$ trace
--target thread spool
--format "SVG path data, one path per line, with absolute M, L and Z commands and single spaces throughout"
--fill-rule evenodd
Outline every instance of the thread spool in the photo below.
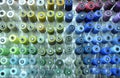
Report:
M 43 36 L 39 36 L 37 39 L 38 43 L 43 44 L 45 43 L 45 40 Z
M 8 11 L 7 13 L 7 17 L 11 20 L 16 21 L 18 21 L 18 16 L 16 16 L 15 12 L 11 10 L 12 11 Z
M 48 37 L 48 43 L 51 45 L 55 45 L 56 41 L 56 37 L 53 35 L 49 36 Z
M 94 54 L 98 54 L 100 51 L 100 47 L 98 45 L 94 45 L 92 48 L 92 53 Z
M 85 37 L 84 40 L 85 43 L 89 43 L 92 42 L 93 38 L 91 35 L 89 35 Z
M 48 34 L 54 34 L 55 31 L 53 26 L 48 26 L 47 29 Z
M 0 44 L 7 44 L 8 41 L 6 37 L 0 37 Z
M 0 60 L 1 65 L 9 65 L 9 59 L 6 57 L 2 57 Z
M 92 33 L 95 34 L 99 33 L 101 30 L 101 24 L 96 24 L 94 28 L 92 29 Z
M 62 59 L 57 59 L 55 63 L 58 67 L 62 67 L 63 65 L 64 64 Z
M 77 37 L 75 41 L 76 45 L 80 45 L 84 43 L 84 38 L 82 37 L 78 37 L 78 39 Z
M 101 43 L 103 39 L 101 36 L 98 36 L 94 37 L 94 39 L 92 41 L 93 44 Z
M 9 53 L 8 48 L 0 48 L 0 54 L 1 56 L 5 56 L 9 55 Z
M 30 9 L 35 11 L 36 9 L 37 11 L 36 2 L 35 0 L 34 0 L 28 0 L 27 3 Z
M 86 23 L 84 27 L 84 31 L 87 33 L 90 32 L 94 25 L 93 24 L 95 23 L 91 22 L 87 22 L 89 23 Z
M 38 24 L 37 30 L 42 33 L 45 33 L 46 32 L 46 28 L 44 24 Z
M 85 46 L 84 49 L 84 53 L 87 54 L 91 53 L 92 49 L 92 46 Z
M 13 75 L 19 75 L 20 71 L 18 68 L 14 68 L 14 67 L 10 69 L 10 74 Z
M 100 52 L 102 55 L 106 55 L 111 54 L 111 52 L 110 47 L 103 47 Z
M 73 0 L 65 0 L 65 10 L 67 11 L 71 11 L 73 6 Z
M 45 48 L 43 47 L 38 49 L 38 54 L 42 56 L 45 56 L 46 54 L 47 53 Z
M 120 6 L 120 1 L 119 1 L 117 2 L 116 3 L 114 7 L 113 6 L 113 11 L 116 12 L 120 12 L 120 8 L 119 10 Z
M 21 78 L 26 78 L 28 75 L 29 74 L 25 71 L 21 71 L 20 75 L 18 76 Z
M 64 13 L 61 11 L 57 11 L 56 14 L 56 18 L 57 22 L 62 22 L 64 19 Z
M 90 1 L 85 4 L 85 9 L 87 12 L 90 11 L 94 10 L 95 6 L 95 3 L 92 1 Z
M 118 56 L 112 56 L 111 58 L 111 62 L 109 63 L 114 64 L 119 64 L 120 60 Z
M 79 23 L 80 23 L 85 20 L 86 16 L 86 13 L 84 12 L 80 12 L 76 17 L 76 22 Z
M 58 23 L 60 24 L 57 24 L 57 28 L 56 28 L 58 33 L 62 33 L 64 30 L 64 25 L 62 23 Z
M 88 12 L 87 16 L 86 14 L 85 22 L 91 22 L 94 18 L 94 12 Z
M 5 22 L 1 22 L 0 29 L 1 30 L 4 32 L 8 33 L 9 31 L 10 33 L 10 30 L 7 26 Z
M 31 31 L 35 32 L 36 30 L 35 25 L 32 23 L 28 23 L 30 24 L 26 24 L 28 25 L 27 28 L 30 32 Z
M 68 68 L 66 68 L 64 69 L 64 73 L 66 76 L 70 76 L 72 74 L 72 70 Z
M 91 57 L 89 56 L 87 56 L 83 58 L 83 63 L 86 65 L 90 65 L 91 63 Z
M 24 46 L 22 46 L 22 48 L 21 46 L 19 50 L 20 54 L 27 55 L 29 54 L 28 50 L 29 49 Z
M 108 0 L 110 1 L 106 1 L 104 5 L 104 10 L 110 10 L 113 6 L 115 4 L 115 0 Z
M 101 71 L 101 74 L 107 76 L 111 76 L 112 73 L 111 72 L 108 68 L 103 68 L 99 71 Z
M 29 38 L 29 42 L 33 43 L 34 44 L 38 43 L 37 42 L 37 37 L 33 35 L 32 34 Z
M 95 7 L 94 11 L 99 10 L 101 9 L 103 5 L 103 1 L 99 1 L 95 2 Z
M 19 61 L 19 65 L 21 66 L 25 66 L 29 64 L 27 63 L 29 63 L 27 58 L 20 58 Z
M 61 46 L 56 46 L 56 53 L 57 55 L 61 55 L 63 52 L 63 47 Z
M 5 11 L 4 10 L 0 10 L 0 21 L 3 21 L 8 22 L 9 20 Z
M 73 13 L 71 12 L 67 12 L 65 15 L 65 21 L 68 23 L 72 22 L 73 18 Z
M 2 69 L 4 70 L 0 71 L 0 77 L 4 77 L 3 78 L 11 76 L 10 75 L 9 68 L 5 68 L 7 69 Z
M 104 35 L 103 38 L 102 43 L 104 44 L 112 41 L 112 36 L 108 34 L 109 35 Z
M 36 65 L 37 63 L 36 58 L 31 57 L 30 59 L 29 57 L 29 64 L 32 65 Z
M 6 1 L 7 0 L 2 0 L 0 3 L 0 8 L 3 9 L 8 10 L 9 9 L 7 4 Z
M 73 25 L 69 25 L 66 29 L 66 33 L 68 34 L 72 34 L 74 32 L 75 28 L 75 26 Z
M 28 21 L 28 17 L 26 11 L 20 11 L 20 15 L 21 19 L 23 22 L 27 22 Z
M 96 75 L 100 73 L 100 72 L 99 68 L 95 67 L 92 67 L 90 70 L 91 73 Z
M 34 46 L 29 46 L 28 48 L 28 52 L 33 55 L 36 55 L 37 53 L 37 48 Z
M 29 32 L 28 31 L 26 23 L 20 23 L 20 29 L 25 33 Z
M 60 35 L 59 34 L 56 38 L 56 42 L 59 44 L 62 44 L 63 42 L 63 37 Z
M 106 10 L 103 15 L 103 21 L 105 22 L 109 21 L 109 20 L 112 15 L 112 11 L 110 10 Z
M 70 44 L 71 43 L 73 38 L 71 37 L 73 36 L 66 36 L 65 38 L 65 42 L 66 44 Z
M 49 22 L 53 22 L 55 19 L 55 15 L 54 11 L 50 10 L 47 12 L 47 18 Z
M 45 10 L 46 9 L 45 5 L 45 1 L 43 0 L 37 0 L 36 4 L 37 2 L 37 10 L 41 11 L 39 10 Z
M 114 37 L 116 38 L 112 38 L 114 39 L 110 42 L 114 45 L 119 45 L 120 43 L 119 39 L 120 41 L 120 37 Z
M 79 2 L 79 3 L 76 8 L 76 12 L 78 13 L 85 10 L 85 3 L 83 2 Z
M 120 20 L 120 13 L 117 13 L 112 19 L 112 20 L 114 23 L 118 23 Z
M 8 22 L 7 25 L 10 30 L 16 31 L 17 29 L 15 22 Z
M 45 22 L 46 20 L 46 16 L 45 12 L 38 12 L 38 18 L 40 22 Z
M 40 66 L 44 66 L 46 64 L 46 60 L 42 58 L 39 59 L 39 64 Z
M 106 55 L 100 58 L 100 62 L 103 64 L 107 64 L 110 63 L 111 60 L 110 56 Z
M 93 21 L 98 21 L 102 15 L 102 11 L 101 10 L 97 10 L 96 12 L 95 10 L 94 17 Z
M 64 9 L 64 4 L 65 4 L 64 0 L 58 0 L 56 1 L 57 9 L 60 10 Z
M 110 48 L 112 54 L 116 54 L 120 52 L 120 46 L 116 45 L 114 45 L 114 46 Z
M 98 66 L 100 63 L 100 59 L 99 58 L 96 58 L 92 59 L 92 65 L 94 65 Z
M 8 50 L 10 50 L 10 53 L 16 55 L 20 54 L 19 49 L 18 47 L 12 47 Z
M 6 3 L 7 1 L 7 5 L 13 9 L 17 9 L 16 10 L 20 7 L 17 6 L 17 2 L 14 0 L 7 0 Z
M 51 49 L 47 49 L 47 54 L 50 56 L 54 55 L 54 49 L 50 48 Z
M 64 50 L 65 54 L 67 54 L 68 55 L 72 53 L 72 47 L 70 46 L 66 46 L 65 51 Z
M 120 26 L 118 25 L 116 25 L 111 32 L 112 34 L 116 34 L 120 32 Z
M 55 3 L 54 2 L 56 1 L 52 0 L 47 0 L 47 9 L 50 10 L 54 10 L 54 5 Z
M 77 26 L 75 30 L 75 33 L 78 35 L 84 32 L 84 26 Z
M 31 22 L 35 23 L 37 20 L 37 18 L 34 11 L 29 11 L 27 14 L 27 15 Z
M 19 0 L 18 2 L 22 9 L 27 10 L 28 10 L 28 8 L 27 1 L 25 0 Z
M 29 43 L 28 38 L 24 36 L 20 36 L 19 41 L 21 44 L 27 45 Z
M 15 56 L 14 56 L 12 57 L 11 57 L 9 61 L 11 65 L 18 65 L 19 58 Z
M 81 47 L 77 47 L 74 52 L 75 52 L 76 55 L 81 55 L 84 51 L 85 50 Z

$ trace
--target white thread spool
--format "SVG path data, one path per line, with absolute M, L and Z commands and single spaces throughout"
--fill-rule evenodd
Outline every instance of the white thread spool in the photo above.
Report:
M 3 9 L 8 10 L 9 9 L 7 4 L 6 1 L 7 0 L 0 0 L 0 8 Z
M 5 11 L 4 10 L 0 10 L 0 19 L 3 21 L 7 22 L 9 20 Z
M 46 8 L 45 5 L 45 1 L 43 0 L 37 0 L 36 5 L 37 3 L 37 9 L 40 11 L 45 9 Z
M 27 3 L 27 1 L 25 0 L 19 0 L 19 2 L 18 2 L 21 8 L 27 10 L 29 9 Z
M 35 0 L 28 0 L 27 3 L 30 8 L 30 9 L 35 11 L 37 9 L 36 5 Z
M 17 2 L 14 0 L 7 0 L 7 5 L 13 9 L 18 10 L 19 8 Z
M 8 11 L 7 13 L 7 17 L 11 20 L 18 21 L 19 19 L 17 15 L 16 15 L 14 11 Z

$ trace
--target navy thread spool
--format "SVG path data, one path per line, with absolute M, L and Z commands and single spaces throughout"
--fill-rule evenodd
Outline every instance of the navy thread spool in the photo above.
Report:
M 94 65 L 98 66 L 100 63 L 100 59 L 99 58 L 96 58 L 92 59 L 92 65 Z
M 105 64 L 106 64 L 110 63 L 111 59 L 110 56 L 106 55 L 100 58 L 100 63 Z
M 88 12 L 85 19 L 85 22 L 89 22 L 93 21 L 94 17 L 94 12 L 90 11 L 92 12 Z
M 112 15 L 112 11 L 110 10 L 106 10 L 103 15 L 103 21 L 105 22 L 109 21 L 109 20 Z
M 75 34 L 79 35 L 80 34 L 84 32 L 84 26 L 77 26 L 75 29 Z
M 116 14 L 112 19 L 112 22 L 117 23 L 120 21 L 120 13 Z
M 91 53 L 92 49 L 91 50 L 92 46 L 85 46 L 84 49 L 84 53 L 87 54 Z
M 120 53 L 120 46 L 116 45 L 114 45 L 114 46 L 110 48 L 112 54 L 115 54 Z
M 100 36 L 95 36 L 92 41 L 93 44 L 101 43 L 102 41 L 102 37 Z
M 65 16 L 65 21 L 68 23 L 72 22 L 73 18 L 73 13 L 71 12 L 67 12 Z
M 94 54 L 96 54 L 100 52 L 100 46 L 96 45 L 95 44 L 92 48 L 92 49 L 91 53 Z
M 120 1 L 116 2 L 116 3 L 114 7 L 113 6 L 113 11 L 116 12 L 120 12 Z
M 95 74 L 96 75 L 100 73 L 100 72 L 99 68 L 95 67 L 94 67 L 90 68 L 90 70 L 91 74 Z
M 112 31 L 111 32 L 112 34 L 116 34 L 120 32 L 120 25 L 116 25 Z
M 67 11 L 71 11 L 72 9 L 73 4 L 73 0 L 65 0 L 65 10 Z
M 110 10 L 113 6 L 115 4 L 115 0 L 110 0 L 106 1 L 104 6 L 104 10 Z
M 69 25 L 66 30 L 67 35 L 68 34 L 72 34 L 73 31 L 74 33 L 75 27 L 74 25 Z
M 104 35 L 103 38 L 102 43 L 105 44 L 112 41 L 112 35 L 108 34 L 106 35 Z
M 13 65 L 17 65 L 18 63 L 19 58 L 14 56 L 15 57 L 11 57 L 10 60 L 10 64 Z
M 114 39 L 110 42 L 114 45 L 119 45 L 120 43 L 120 36 L 118 37 L 112 38 Z
M 109 31 L 112 31 L 114 27 L 112 23 L 110 22 L 106 24 L 104 29 L 102 30 L 104 34 L 105 33 Z
M 84 37 L 85 44 L 86 43 L 90 43 L 93 39 L 94 38 L 90 35 L 88 35 Z
M 97 34 L 101 29 L 101 25 L 97 23 L 93 29 L 92 32 L 93 34 Z
M 119 57 L 115 55 L 116 56 L 112 56 L 111 58 L 111 62 L 109 63 L 114 64 L 119 64 L 120 62 L 120 58 Z
M 96 3 L 95 1 L 95 6 L 94 11 L 99 10 L 102 8 L 103 4 L 103 2 L 101 1 L 97 1 Z
M 75 50 L 75 54 L 78 55 L 82 54 L 84 51 L 83 47 L 77 47 Z
M 93 28 L 94 24 L 93 22 L 89 22 L 84 25 L 84 30 L 86 33 L 91 32 L 89 31 Z
M 103 55 L 107 55 L 112 53 L 111 52 L 110 47 L 102 47 L 101 51 L 99 52 Z
M 97 21 L 101 18 L 99 17 L 102 17 L 102 11 L 100 10 L 98 10 L 94 12 L 94 17 L 93 21 Z
M 111 68 L 111 72 L 113 76 L 118 76 L 116 77 L 120 76 L 120 69 L 118 68 Z
M 111 72 L 108 68 L 102 68 L 100 71 L 102 75 L 109 76 L 111 76 L 112 73 Z
M 84 12 L 80 12 L 76 17 L 76 22 L 79 23 L 80 23 L 85 20 L 86 16 L 86 13 Z
M 76 45 L 80 45 L 84 43 L 84 37 L 78 37 L 75 41 Z
M 86 65 L 90 65 L 91 63 L 91 56 L 87 56 L 83 58 L 83 63 Z
M 78 13 L 85 10 L 85 3 L 83 2 L 79 2 L 79 3 L 76 8 L 76 12 Z
M 36 58 L 32 57 L 30 58 L 29 59 L 29 64 L 34 65 L 37 63 Z

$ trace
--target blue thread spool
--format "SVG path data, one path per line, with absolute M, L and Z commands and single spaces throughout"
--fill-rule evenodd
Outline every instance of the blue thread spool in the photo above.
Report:
M 73 4 L 73 0 L 65 0 L 65 10 L 67 11 L 71 11 L 72 9 Z
M 80 45 L 84 43 L 84 41 L 83 37 L 78 37 L 75 41 L 76 45 Z
M 28 75 L 29 74 L 25 71 L 21 71 L 20 75 L 18 76 L 21 78 L 26 78 Z
M 29 64 L 34 65 L 37 63 L 36 58 L 32 57 L 30 58 L 29 59 Z
M 13 65 L 17 65 L 18 63 L 19 58 L 14 56 L 10 58 L 10 64 Z
M 80 23 L 85 20 L 86 16 L 86 13 L 84 12 L 80 12 L 76 17 L 76 22 L 79 23 Z
M 100 72 L 99 68 L 95 67 L 92 67 L 91 69 L 90 67 L 90 71 L 91 73 L 96 75 L 100 73 Z
M 111 33 L 116 34 L 120 32 L 120 26 L 118 25 L 116 26 L 114 26 L 114 28 L 111 32 Z
M 67 35 L 68 34 L 72 34 L 73 31 L 74 33 L 75 27 L 74 25 L 69 25 L 66 30 Z
M 106 55 L 100 58 L 100 62 L 103 64 L 107 64 L 110 63 L 111 60 L 110 56 Z
M 29 70 L 30 74 L 30 75 L 35 76 L 38 74 L 38 70 L 36 68 L 32 68 Z
M 93 44 L 101 43 L 102 41 L 102 37 L 101 36 L 98 36 L 94 37 L 94 39 L 92 41 Z
M 28 64 L 29 63 L 27 58 L 20 58 L 19 61 L 19 65 L 24 66 Z
M 85 46 L 84 49 L 84 53 L 87 54 L 91 53 L 92 49 L 91 50 L 92 46 Z
M 111 68 L 111 71 L 112 75 L 116 76 L 120 76 L 120 69 L 116 68 Z
M 90 22 L 86 23 L 84 27 L 84 31 L 87 33 L 91 31 L 90 30 L 94 27 L 94 23 L 93 22 Z
M 104 33 L 105 33 L 109 31 L 112 31 L 114 27 L 112 23 L 110 21 L 109 23 L 104 26 L 106 27 L 102 30 L 103 32 Z
M 110 48 L 112 54 L 115 54 L 120 52 L 120 46 L 116 45 Z
M 120 43 L 120 36 L 118 37 L 112 38 L 114 39 L 110 42 L 114 45 L 119 45 Z
M 94 38 L 90 35 L 87 35 L 84 39 L 85 43 L 90 43 L 93 39 Z
M 107 55 L 111 53 L 110 47 L 103 47 L 100 52 L 102 55 Z
M 95 44 L 92 48 L 92 52 L 91 50 L 92 54 L 96 54 L 100 52 L 100 46 L 96 45 Z
M 102 68 L 100 71 L 102 75 L 108 76 L 112 76 L 110 75 L 112 74 L 110 70 L 106 68 Z
M 67 12 L 65 16 L 65 21 L 68 23 L 72 22 L 73 18 L 73 13 L 71 12 Z
M 117 56 L 112 56 L 111 58 L 111 62 L 109 63 L 114 64 L 119 64 L 120 60 L 120 58 Z
M 83 62 L 86 66 L 87 65 L 91 64 L 91 57 L 89 56 L 87 56 L 83 58 Z
M 105 44 L 112 41 L 112 36 L 109 34 L 105 35 L 103 37 L 102 43 Z
M 84 26 L 77 26 L 75 30 L 75 33 L 78 35 L 84 32 Z
M 102 11 L 100 10 L 98 10 L 94 12 L 94 17 L 93 21 L 98 21 L 102 15 Z
M 85 22 L 91 22 L 94 18 L 94 12 L 88 12 L 85 19 Z
M 10 70 L 10 74 L 13 75 L 19 75 L 20 71 L 18 68 L 11 68 Z
M 75 54 L 78 55 L 82 54 L 84 51 L 85 50 L 81 47 L 77 47 L 75 50 Z
M 92 59 L 92 65 L 94 65 L 98 66 L 100 63 L 100 59 L 99 58 L 96 58 Z
M 92 31 L 93 34 L 97 34 L 101 29 L 101 25 L 100 24 L 96 24 Z
M 10 74 L 10 69 L 8 68 L 6 68 L 0 71 L 0 77 L 4 78 L 8 78 Z

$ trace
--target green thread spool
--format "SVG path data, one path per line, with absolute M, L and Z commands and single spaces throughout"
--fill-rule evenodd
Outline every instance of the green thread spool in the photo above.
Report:
M 66 76 L 70 76 L 72 74 L 72 70 L 70 68 L 66 68 L 64 69 L 64 73 Z
M 7 33 L 11 31 L 10 30 L 7 26 L 5 22 L 1 22 L 0 26 L 0 30 L 2 30 L 2 31 Z
M 21 46 L 19 50 L 20 54 L 27 55 L 29 54 L 28 49 L 26 47 L 22 46 L 22 48 Z
M 27 23 L 27 29 L 30 31 L 35 31 L 36 30 L 34 24 L 33 23 L 29 23 L 28 25 Z
M 22 35 L 19 39 L 19 42 L 22 44 L 27 45 L 29 42 L 27 37 L 23 36 Z
M 3 65 L 9 65 L 9 59 L 7 57 L 3 57 L 0 59 L 0 63 Z
M 50 10 L 54 10 L 54 6 L 55 2 L 54 0 L 47 0 L 47 9 Z
M 50 35 L 48 38 L 48 43 L 51 45 L 55 45 L 56 41 L 56 39 L 54 35 Z
M 10 53 L 13 54 L 17 55 L 20 54 L 19 49 L 18 47 L 11 47 L 10 49 Z
M 62 44 L 63 43 L 63 39 L 61 35 L 59 35 L 56 37 L 56 41 L 58 44 Z
M 50 56 L 54 55 L 54 50 L 52 48 L 48 48 L 47 50 L 47 54 Z
M 39 36 L 37 40 L 38 42 L 38 43 L 42 44 L 45 43 L 45 40 L 43 36 Z
M 45 56 L 46 54 L 46 49 L 44 48 L 39 48 L 38 50 L 38 54 L 42 56 Z
M 26 11 L 21 11 L 20 14 L 20 16 L 23 22 L 27 22 L 28 21 L 28 17 Z
M 42 58 L 40 58 L 38 63 L 39 63 L 40 66 L 44 66 L 46 64 L 46 60 Z
M 55 30 L 54 32 L 54 27 L 50 26 L 47 27 L 47 32 L 50 34 L 54 34 Z
M 29 46 L 28 49 L 29 53 L 33 55 L 36 55 L 37 53 L 37 48 L 34 46 Z
M 40 22 L 45 22 L 46 20 L 46 16 L 45 12 L 38 12 L 38 18 Z
M 57 55 L 61 55 L 63 51 L 63 50 L 62 46 L 56 46 L 56 53 Z
M 29 38 L 29 42 L 33 43 L 34 44 L 38 43 L 37 42 L 37 37 L 33 35 L 32 34 Z
M 55 15 L 54 11 L 50 10 L 47 12 L 47 17 L 49 22 L 53 22 L 55 19 Z
M 0 55 L 6 56 L 9 55 L 9 50 L 6 48 L 0 48 Z
M 31 22 L 35 23 L 37 20 L 37 18 L 34 12 L 35 11 L 29 11 L 27 14 L 27 15 Z
M 19 43 L 19 39 L 15 34 L 11 34 L 9 37 L 9 41 L 17 44 Z
M 59 59 L 55 62 L 56 66 L 61 67 L 64 65 L 63 60 Z
M 8 22 L 7 25 L 10 30 L 16 31 L 17 29 L 15 22 Z
M 62 11 L 58 11 L 56 14 L 56 18 L 57 22 L 62 22 L 64 19 L 64 13 Z
M 25 33 L 27 33 L 29 31 L 27 27 L 26 23 L 20 23 L 20 29 Z
M 46 27 L 42 24 L 38 24 L 37 29 L 39 31 L 42 33 L 45 33 L 46 31 Z
M 58 33 L 62 33 L 64 30 L 64 25 L 62 23 L 58 23 L 60 24 L 57 24 L 57 28 L 56 28 Z

